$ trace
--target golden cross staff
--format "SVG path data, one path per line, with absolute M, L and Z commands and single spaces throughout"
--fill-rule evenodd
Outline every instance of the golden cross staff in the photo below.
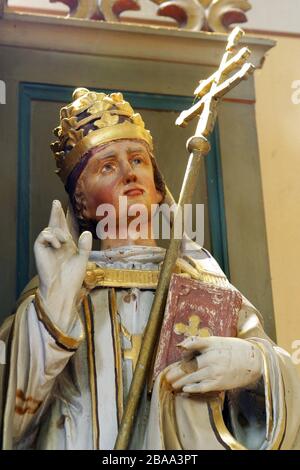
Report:
M 198 180 L 202 159 L 210 152 L 210 145 L 207 138 L 213 129 L 217 115 L 217 107 L 219 100 L 242 80 L 247 78 L 256 68 L 250 63 L 246 62 L 251 53 L 249 49 L 245 47 L 235 54 L 235 48 L 244 34 L 240 28 L 235 28 L 229 36 L 225 54 L 217 71 L 206 80 L 200 82 L 194 93 L 200 100 L 189 109 L 182 112 L 176 121 L 177 125 L 184 127 L 196 116 L 200 116 L 195 134 L 187 142 L 187 149 L 190 155 L 184 178 L 171 232 L 171 237 L 159 278 L 158 284 L 138 360 L 135 370 L 115 446 L 115 450 L 125 450 L 129 446 L 135 418 L 141 396 L 143 391 L 162 323 L 170 279 L 180 250 L 181 242 L 179 238 L 174 239 L 174 228 L 176 224 L 176 219 L 180 214 L 185 204 L 191 203 L 193 193 Z M 233 76 L 229 75 L 234 72 Z

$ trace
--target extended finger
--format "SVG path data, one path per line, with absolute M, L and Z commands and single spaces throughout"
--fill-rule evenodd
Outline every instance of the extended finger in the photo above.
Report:
M 58 209 L 59 219 L 59 226 L 63 231 L 69 235 L 70 233 L 69 228 L 67 223 L 65 214 L 60 202 L 58 200 L 59 206 L 59 211 Z
M 61 226 L 60 225 L 60 208 L 61 206 L 59 201 L 58 200 L 54 200 L 52 204 L 52 206 L 49 221 L 49 227 L 53 228 Z
M 211 368 L 207 367 L 205 368 L 197 371 L 186 375 L 177 381 L 172 384 L 172 386 L 175 390 L 179 390 L 183 388 L 184 386 L 200 382 L 202 380 L 207 380 L 211 378 L 210 375 L 210 369 Z

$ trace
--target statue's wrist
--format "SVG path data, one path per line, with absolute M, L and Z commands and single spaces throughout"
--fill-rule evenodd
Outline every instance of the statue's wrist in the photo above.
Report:
M 76 297 L 70 291 L 66 291 L 57 285 L 57 287 L 54 283 L 50 286 L 45 286 L 41 283 L 39 287 L 38 293 L 43 303 L 47 308 L 48 311 L 52 313 L 58 315 L 60 311 L 65 313 L 63 314 L 65 315 L 74 310 L 76 303 Z
M 70 292 L 66 292 L 62 288 L 51 288 L 47 290 L 38 289 L 37 293 L 47 315 L 55 324 L 59 325 L 60 329 L 66 332 L 70 331 L 78 318 L 78 310 L 76 304 L 76 298 Z
M 74 317 L 72 323 L 73 323 L 72 327 L 70 323 L 66 330 L 66 324 L 62 326 L 57 323 L 49 311 L 47 305 L 45 305 L 38 288 L 35 295 L 34 304 L 38 319 L 40 320 L 48 332 L 59 345 L 65 349 L 72 351 L 76 350 L 84 337 L 82 327 L 79 328 L 79 330 L 75 336 L 70 334 L 70 331 L 73 331 L 74 321 Z M 79 320 L 79 318 L 75 318 L 75 320 Z
M 249 367 L 251 371 L 251 379 L 249 383 L 249 386 L 255 387 L 259 381 L 260 381 L 263 376 L 264 372 L 264 364 L 262 351 L 260 349 L 255 343 L 251 341 L 250 344 L 250 362 Z

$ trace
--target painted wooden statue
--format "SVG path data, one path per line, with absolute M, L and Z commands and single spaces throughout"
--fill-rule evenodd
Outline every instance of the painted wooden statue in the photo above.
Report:
M 110 449 L 114 447 L 125 404 L 152 303 L 160 267 L 166 251 L 157 246 L 152 234 L 152 219 L 149 215 L 141 223 L 147 236 L 143 238 L 131 234 L 121 235 L 121 222 L 127 224 L 133 220 L 120 204 L 120 197 L 127 197 L 128 209 L 139 202 L 150 212 L 151 205 L 168 202 L 169 195 L 153 154 L 152 138 L 142 119 L 123 98 L 121 92 L 108 95 L 81 88 L 74 91 L 72 102 L 61 110 L 60 126 L 54 131 L 58 139 L 52 146 L 60 176 L 69 196 L 70 206 L 67 219 L 59 201 L 54 200 L 48 226 L 38 236 L 34 249 L 38 274 L 38 286 L 33 284 L 26 289 L 15 315 L 8 318 L 2 327 L 0 336 L 9 346 L 9 359 L 1 380 L 2 444 L 4 449 Z M 145 385 L 130 442 L 130 449 L 282 449 L 299 448 L 300 402 L 299 382 L 289 355 L 273 343 L 264 333 L 261 314 L 239 293 L 241 301 L 237 314 L 236 337 L 197 334 L 199 329 L 176 326 L 186 339 L 180 344 L 185 353 L 184 359 L 168 365 Z M 222 289 L 231 293 L 236 291 L 211 255 L 197 244 L 187 241 L 176 266 L 178 276 Z M 117 224 L 114 233 L 108 232 L 102 238 L 100 251 L 92 251 L 92 234 L 96 239 L 98 225 L 105 215 L 97 209 L 104 204 L 115 209 Z

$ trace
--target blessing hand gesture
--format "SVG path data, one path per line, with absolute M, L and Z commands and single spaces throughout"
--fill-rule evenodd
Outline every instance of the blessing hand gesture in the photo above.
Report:
M 68 227 L 60 201 L 53 201 L 49 224 L 39 235 L 36 240 L 34 247 L 35 258 L 40 282 L 39 290 L 43 300 L 50 311 L 64 311 L 65 313 L 69 310 L 73 308 L 82 285 L 92 245 L 92 236 L 90 232 L 86 231 L 82 233 L 76 246 Z

